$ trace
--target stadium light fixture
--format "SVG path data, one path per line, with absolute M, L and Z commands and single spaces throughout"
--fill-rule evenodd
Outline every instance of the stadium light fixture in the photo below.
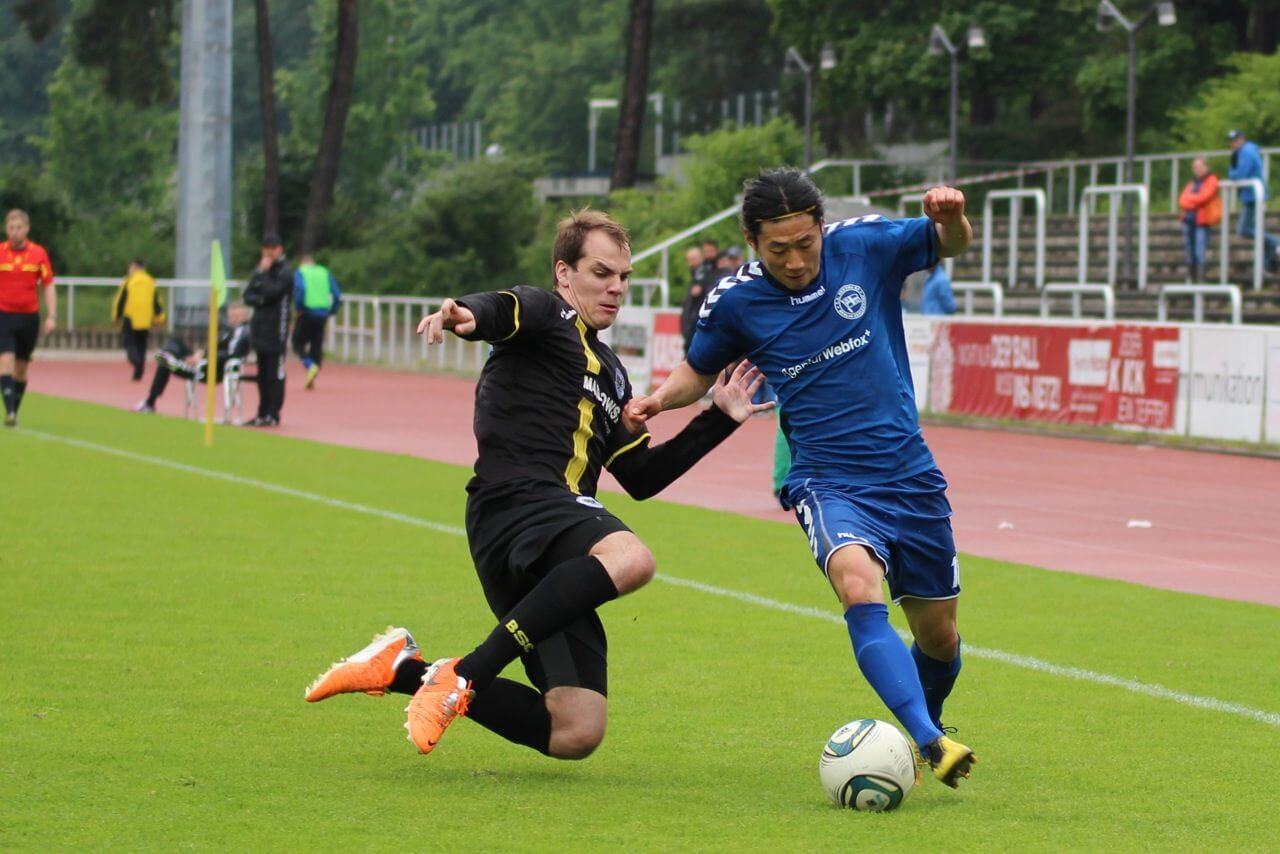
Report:
M 1152 4 L 1137 20 L 1131 21 L 1109 0 L 1100 0 L 1097 9 L 1097 28 L 1099 32 L 1107 32 L 1115 23 L 1126 31 L 1128 46 L 1126 128 L 1126 169 L 1125 182 L 1132 183 L 1135 179 L 1135 151 L 1137 32 L 1154 17 L 1160 26 L 1174 26 L 1177 21 L 1175 4 L 1169 0 Z M 1126 278 L 1132 278 L 1132 201 L 1126 198 L 1126 238 L 1125 271 Z
M 958 176 L 958 58 L 960 47 L 952 42 L 941 25 L 936 24 L 931 28 L 927 49 L 929 54 L 936 56 L 948 54 L 950 61 L 951 88 L 950 97 L 950 128 L 949 149 L 950 153 L 949 174 L 950 180 L 955 181 Z M 987 47 L 984 29 L 973 23 L 966 31 L 965 43 L 970 51 L 983 49 Z
M 806 170 L 812 165 L 812 79 L 814 67 L 804 59 L 797 48 L 788 46 L 784 61 L 784 72 L 797 70 L 804 75 L 805 86 L 804 103 L 805 166 Z M 828 44 L 821 49 L 818 64 L 819 70 L 829 70 L 835 67 L 837 60 L 834 48 Z

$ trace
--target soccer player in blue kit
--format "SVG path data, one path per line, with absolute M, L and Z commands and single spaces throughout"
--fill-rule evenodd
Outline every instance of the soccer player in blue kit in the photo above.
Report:
M 664 410 L 682 407 L 701 399 L 724 366 L 744 356 L 761 369 L 777 393 L 781 422 L 794 462 L 780 498 L 794 509 L 816 560 L 840 600 L 858 666 L 874 690 L 909 733 L 941 782 L 955 788 L 976 761 L 973 751 L 943 734 L 941 711 L 961 669 L 960 641 L 956 626 L 959 571 L 944 480 L 920 431 L 902 321 L 901 289 L 906 276 L 965 250 L 973 239 L 961 191 L 936 186 L 924 196 L 924 218 L 893 220 L 873 215 L 825 225 L 822 194 L 806 174 L 791 168 L 768 169 L 746 183 L 740 218 L 745 237 L 760 257 L 719 282 L 706 297 L 687 358 L 651 396 L 634 399 L 626 412 L 633 428 Z M 887 581 L 894 602 L 902 605 L 915 641 L 909 651 L 889 623 L 882 582 Z

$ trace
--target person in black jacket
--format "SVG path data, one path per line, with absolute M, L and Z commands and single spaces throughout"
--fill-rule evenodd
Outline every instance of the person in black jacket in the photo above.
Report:
M 157 366 L 148 397 L 133 407 L 132 411 L 142 413 L 154 413 L 157 401 L 163 394 L 172 375 L 208 383 L 207 364 L 204 349 L 193 350 L 178 337 L 174 336 L 155 355 Z M 243 304 L 236 303 L 228 307 L 228 324 L 219 331 L 217 357 L 214 384 L 221 382 L 228 360 L 246 358 L 250 350 L 249 311 Z
M 445 329 L 464 339 L 489 341 L 494 347 L 477 385 L 474 423 L 479 453 L 467 492 L 466 533 L 482 588 L 498 623 L 486 639 L 467 656 L 441 659 L 428 666 L 408 630 L 394 627 L 320 676 L 304 694 L 311 703 L 344 693 L 412 693 L 407 722 L 410 738 L 422 753 L 430 752 L 453 718 L 462 714 L 506 739 L 560 759 L 585 759 L 603 739 L 606 720 L 606 636 L 596 608 L 649 582 L 655 571 L 655 559 L 643 542 L 596 498 L 597 479 L 606 468 L 634 498 L 650 498 L 675 480 L 761 408 L 749 403 L 760 373 L 745 363 L 713 390 L 713 405 L 668 442 L 652 446 L 649 433 L 628 434 L 620 416 L 633 391 L 619 358 L 597 335 L 615 320 L 632 274 L 627 231 L 604 214 L 586 209 L 559 223 L 553 253 L 555 290 L 523 286 L 447 300 L 418 326 L 430 345 L 442 342 Z M 504 667 L 519 657 L 534 688 L 499 676 Z
M 248 423 L 252 426 L 273 427 L 279 425 L 285 394 L 285 360 L 290 316 L 290 299 L 293 293 L 294 277 L 278 235 L 269 232 L 262 241 L 260 261 L 243 294 L 244 302 L 254 309 L 250 330 L 252 346 L 257 355 L 257 379 L 259 391 L 258 415 Z

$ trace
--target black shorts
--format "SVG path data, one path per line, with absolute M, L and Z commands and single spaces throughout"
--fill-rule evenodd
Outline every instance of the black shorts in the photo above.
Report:
M 13 353 L 17 360 L 29 360 L 35 348 L 39 333 L 39 312 L 21 313 L 0 312 L 0 353 Z
M 508 485 L 470 490 L 467 504 L 466 527 L 475 567 L 488 604 L 496 617 L 502 618 L 556 565 L 570 559 L 587 555 L 592 547 L 610 533 L 631 530 L 593 498 L 574 495 L 565 488 L 539 484 Z M 576 620 L 562 632 L 543 641 L 521 659 L 531 683 L 543 693 L 555 687 L 582 687 L 607 696 L 607 640 L 603 626 L 595 612 Z

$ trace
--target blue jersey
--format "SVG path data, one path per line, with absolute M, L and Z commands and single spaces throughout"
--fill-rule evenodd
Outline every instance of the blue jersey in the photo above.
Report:
M 699 374 L 712 376 L 734 360 L 744 356 L 761 369 L 777 394 L 783 429 L 793 457 L 789 485 L 809 477 L 855 484 L 881 484 L 904 480 L 936 466 L 921 436 L 902 320 L 901 289 L 906 276 L 937 262 L 936 231 L 929 218 L 890 220 L 872 214 L 826 226 L 819 275 L 803 290 L 790 290 L 768 276 L 761 261 L 746 264 L 734 275 L 721 280 L 706 298 L 687 357 L 690 367 Z

